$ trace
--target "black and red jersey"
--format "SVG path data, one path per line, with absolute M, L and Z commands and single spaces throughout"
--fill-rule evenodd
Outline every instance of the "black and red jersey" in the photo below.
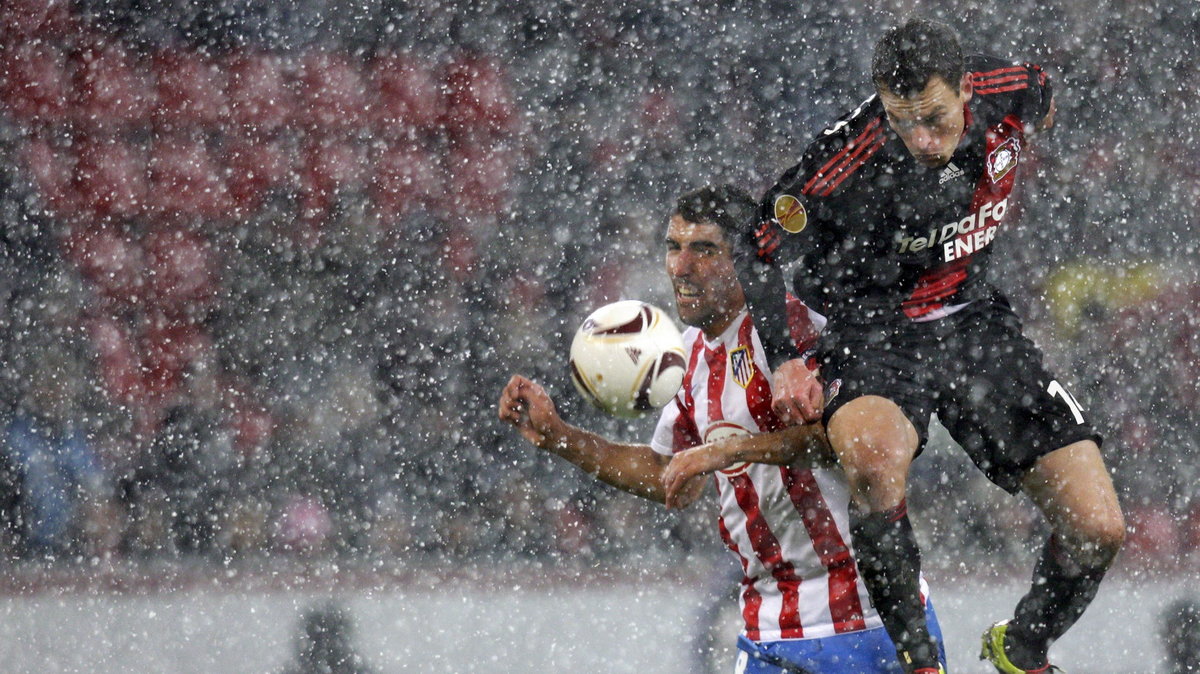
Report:
M 985 56 L 971 56 L 965 64 L 975 92 L 965 105 L 966 127 L 958 149 L 946 165 L 930 169 L 916 162 L 888 123 L 879 97 L 871 96 L 812 141 L 798 164 L 787 170 L 762 199 L 758 224 L 742 243 L 736 258 L 749 303 L 774 365 L 794 355 L 781 322 L 784 289 L 780 267 L 797 262 L 793 286 L 797 294 L 839 330 L 856 325 L 885 326 L 910 321 L 935 320 L 996 291 L 986 280 L 992 240 L 1009 224 L 1010 197 L 1027 148 L 1027 131 L 1042 121 L 1050 109 L 1051 88 L 1041 68 Z

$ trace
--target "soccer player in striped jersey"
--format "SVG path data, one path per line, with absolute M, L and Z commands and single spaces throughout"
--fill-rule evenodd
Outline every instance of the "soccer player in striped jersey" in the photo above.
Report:
M 1048 647 L 1076 621 L 1093 598 L 1124 537 L 1124 521 L 1095 433 L 1078 402 L 1044 365 L 1040 351 L 1027 337 L 1003 293 L 986 280 L 994 238 L 1012 227 L 1010 200 L 1033 132 L 1053 124 L 1054 105 L 1051 84 L 1040 67 L 983 56 L 964 57 L 954 32 L 943 24 L 915 18 L 887 32 L 876 45 L 871 71 L 876 93 L 816 137 L 799 161 L 769 190 L 736 246 L 735 263 L 775 376 L 774 410 L 786 423 L 825 421 L 831 445 L 851 484 L 852 539 L 874 603 L 897 644 L 899 658 L 917 669 L 935 666 L 935 648 L 925 628 L 918 578 L 920 556 L 905 509 L 908 468 L 925 443 L 929 418 L 934 412 L 980 469 L 1006 491 L 1024 491 L 1047 517 L 1053 531 L 1036 566 L 1032 587 L 1016 607 L 1014 617 L 986 630 L 982 656 L 1004 674 L 1049 671 Z M 839 386 L 840 394 L 826 403 L 812 359 L 800 358 L 788 335 L 781 265 L 797 263 L 793 291 L 829 319 L 814 358 L 822 378 Z
M 744 302 L 731 257 L 732 239 L 742 222 L 754 212 L 754 201 L 744 192 L 728 186 L 706 187 L 680 197 L 666 231 L 666 265 L 681 320 L 690 327 L 683 334 L 689 362 L 682 389 L 664 409 L 650 444 L 618 443 L 563 422 L 542 386 L 515 375 L 503 390 L 498 406 L 499 415 L 536 446 L 559 455 L 600 480 L 631 493 L 677 508 L 692 504 L 713 474 L 720 501 L 719 533 L 744 571 L 740 601 L 744 629 L 739 639 L 738 672 L 784 672 L 843 673 L 905 672 L 895 658 L 896 649 L 871 604 L 849 541 L 848 488 L 843 472 L 833 466 L 821 423 L 784 427 L 772 410 L 770 370 Z M 790 334 L 804 347 L 812 342 L 823 320 L 795 300 L 790 304 Z M 932 633 L 937 634 L 936 619 L 921 580 L 922 609 Z

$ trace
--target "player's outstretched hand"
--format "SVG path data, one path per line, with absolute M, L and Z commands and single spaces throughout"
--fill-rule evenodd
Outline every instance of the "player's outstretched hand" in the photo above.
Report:
M 732 463 L 729 455 L 721 451 L 717 443 L 707 443 L 675 454 L 663 471 L 662 478 L 665 494 L 665 503 L 668 508 L 684 509 L 697 499 L 702 491 L 703 484 L 701 476 L 727 467 Z
M 541 449 L 551 449 L 561 436 L 559 430 L 563 423 L 557 412 L 553 401 L 542 386 L 520 375 L 514 375 L 502 391 L 498 405 L 499 418 L 515 427 L 525 439 Z
M 773 409 L 777 416 L 787 425 L 797 425 L 814 422 L 821 419 L 824 411 L 824 395 L 823 386 L 817 374 L 809 369 L 802 359 L 796 358 L 785 362 L 775 371 L 773 381 Z

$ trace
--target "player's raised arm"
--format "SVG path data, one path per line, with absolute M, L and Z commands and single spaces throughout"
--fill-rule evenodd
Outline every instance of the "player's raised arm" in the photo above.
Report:
M 771 220 L 751 216 L 745 222 L 740 236 L 731 236 L 734 267 L 745 296 L 747 308 L 753 318 L 755 326 L 772 370 L 784 362 L 800 356 L 792 340 L 787 319 L 786 290 L 782 272 L 774 257 L 782 242 L 781 233 Z
M 809 268 L 806 257 L 813 250 L 819 228 L 810 223 L 811 214 L 805 203 L 810 199 L 801 188 L 812 159 L 806 154 L 804 161 L 783 175 L 777 184 L 770 189 L 756 211 L 745 220 L 733 249 L 734 265 L 745 294 L 747 308 L 752 317 L 766 356 L 774 374 L 773 409 L 783 422 L 791 425 L 815 422 L 823 418 L 823 384 L 802 358 L 788 320 L 787 295 L 781 265 L 790 262 L 801 262 L 795 280 L 797 295 L 812 307 L 820 295 L 821 281 Z
M 768 360 L 775 372 L 774 406 L 776 413 L 786 423 L 804 423 L 821 419 L 822 405 L 821 385 L 814 375 L 809 372 L 794 344 L 787 319 L 786 288 L 781 270 L 776 263 L 774 255 L 781 244 L 780 230 L 773 220 L 766 220 L 759 224 L 751 226 L 735 244 L 733 251 L 734 266 L 745 295 L 747 308 L 752 317 Z
M 1054 98 L 1051 96 L 1048 112 L 1042 120 L 1037 130 L 1045 130 L 1053 127 L 1055 111 L 1056 111 L 1056 104 Z
M 498 405 L 499 418 L 512 425 L 534 446 L 558 455 L 599 480 L 629 493 L 661 503 L 667 502 L 661 474 L 670 458 L 657 453 L 647 445 L 615 442 L 567 423 L 558 415 L 553 401 L 542 386 L 520 375 L 514 375 L 502 391 Z M 684 507 L 698 498 L 703 490 L 703 483 L 699 481 L 675 497 L 679 507 Z
M 730 437 L 700 445 L 674 455 L 662 474 L 667 507 L 683 507 L 676 504 L 676 497 L 687 494 L 688 483 L 694 478 L 743 463 L 764 463 L 778 465 L 813 467 L 826 467 L 836 465 L 836 460 L 827 441 L 823 425 L 815 423 L 796 426 L 774 432 Z

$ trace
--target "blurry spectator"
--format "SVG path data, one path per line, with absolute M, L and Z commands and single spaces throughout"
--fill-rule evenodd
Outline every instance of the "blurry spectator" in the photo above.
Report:
M 352 620 L 345 610 L 333 604 L 320 607 L 308 610 L 302 618 L 300 629 L 295 638 L 295 654 L 291 663 L 282 670 L 282 674 L 368 674 L 373 671 L 366 663 L 363 657 L 356 653 L 352 641 Z
M 1200 601 L 1193 598 L 1177 599 L 1161 613 L 1159 634 L 1167 657 L 1167 667 L 1166 674 L 1195 674 L 1200 672 Z
M 230 559 L 249 557 L 267 551 L 270 539 L 269 522 L 269 505 L 261 498 L 247 496 L 242 498 L 232 499 L 228 502 L 219 522 L 219 541 L 220 549 L 225 558 Z
M 129 522 L 122 548 L 132 559 L 144 559 L 158 557 L 175 551 L 171 527 L 171 504 L 162 487 L 149 481 L 123 480 L 120 486 L 120 497 L 128 512 Z
M 321 500 L 312 496 L 302 495 L 293 495 L 283 505 L 276 525 L 275 538 L 281 550 L 309 555 L 317 554 L 327 549 L 332 529 L 333 523 L 328 510 Z
M 161 501 L 171 515 L 166 524 L 170 533 L 169 550 L 208 553 L 216 550 L 218 528 L 238 462 L 238 455 L 233 446 L 233 432 L 224 413 L 217 376 L 212 362 L 201 360 L 192 364 L 184 379 L 185 394 L 181 402 L 167 410 L 162 424 L 127 486 L 126 491 L 141 525 L 150 526 L 155 535 L 163 523 L 153 523 L 155 506 Z
M 79 425 L 82 409 L 78 403 L 85 377 L 66 360 L 53 360 L 53 354 L 45 354 L 46 360 L 33 370 L 25 392 L 17 405 L 4 439 L 4 449 L 8 460 L 19 473 L 19 492 L 26 551 L 31 555 L 54 557 L 72 553 L 74 538 L 81 528 L 84 504 L 103 502 L 102 494 L 107 490 L 106 478 L 96 449 Z

